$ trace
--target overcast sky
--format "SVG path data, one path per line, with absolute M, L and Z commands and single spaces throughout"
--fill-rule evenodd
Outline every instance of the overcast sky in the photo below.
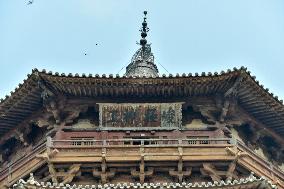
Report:
M 119 72 L 122 76 L 126 70 L 119 71 L 129 63 L 134 52 L 139 48 L 136 43 L 140 38 L 139 30 L 141 25 L 144 10 L 148 10 L 148 25 L 150 29 L 148 41 L 152 43 L 152 48 L 160 73 L 167 73 L 160 65 L 164 66 L 168 71 L 174 74 L 179 73 L 212 72 L 230 69 L 243 66 L 247 67 L 258 80 L 282 99 L 284 98 L 284 0 L 158 0 L 38 0 L 33 0 L 33 4 L 27 5 L 28 1 L 24 0 L 0 0 L 0 98 L 10 93 L 20 82 L 21 84 L 33 68 L 44 69 L 48 71 L 70 73 L 115 74 Z

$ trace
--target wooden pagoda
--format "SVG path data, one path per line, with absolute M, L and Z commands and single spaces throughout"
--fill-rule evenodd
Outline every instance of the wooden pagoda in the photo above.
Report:
M 140 46 L 127 68 L 124 76 L 64 74 L 33 70 L 26 80 L 0 102 L 0 188 L 29 189 L 93 189 L 180 188 L 269 189 L 275 188 L 284 189 L 284 106 L 281 100 L 262 86 L 246 68 L 234 69 L 219 73 L 159 75 L 150 46 L 146 39 L 148 30 L 145 11 L 145 17 L 142 24 Z

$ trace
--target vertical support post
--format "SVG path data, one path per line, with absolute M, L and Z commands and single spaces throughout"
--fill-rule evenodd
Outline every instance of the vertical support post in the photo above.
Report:
M 183 149 L 181 145 L 182 145 L 182 140 L 180 139 L 178 140 L 179 144 L 178 151 L 179 151 L 179 155 L 178 168 L 178 177 L 179 183 L 181 183 L 183 179 L 183 162 L 182 158 L 183 154 Z
M 107 172 L 106 157 L 106 140 L 103 140 L 102 156 L 101 172 L 101 180 L 102 184 L 105 184 L 107 181 L 107 174 L 106 170 Z
M 140 170 L 138 171 L 140 171 L 139 175 L 140 183 L 144 183 L 145 179 L 145 169 L 144 154 L 144 140 L 141 141 L 140 154 L 140 167 L 139 165 Z
M 102 120 L 103 112 L 103 104 L 97 103 L 99 106 L 99 127 L 102 128 L 104 126 L 102 121 L 104 120 Z
M 179 157 L 177 166 L 177 170 L 175 171 L 174 169 L 170 169 L 169 172 L 170 175 L 175 177 L 177 178 L 179 183 L 183 183 L 181 182 L 183 181 L 185 176 L 190 176 L 192 171 L 192 168 L 187 168 L 185 169 L 187 170 L 183 171 L 184 167 L 183 169 L 183 148 L 181 144 L 182 144 L 182 140 L 177 140 L 179 141 L 178 150 Z
M 139 174 L 140 183 L 143 184 L 145 180 L 145 166 L 144 159 L 144 155 L 145 154 L 141 155 L 140 170 L 140 176 Z
M 46 149 L 47 147 L 47 161 L 49 172 L 50 173 L 52 182 L 57 183 L 58 183 L 58 180 L 56 174 L 56 170 L 54 166 L 49 160 L 51 153 L 51 149 L 53 146 L 52 138 L 49 136 L 47 136 Z
M 183 164 L 182 157 L 179 157 L 178 168 L 178 177 L 179 183 L 181 183 L 183 179 Z
M 50 154 L 51 152 L 50 148 L 52 147 L 52 138 L 49 136 L 47 136 L 46 149 L 47 147 L 47 154 Z
M 52 182 L 54 183 L 58 183 L 58 180 L 56 174 L 56 170 L 53 164 L 49 162 L 49 159 L 48 162 L 48 166 L 49 172 L 51 176 Z
M 103 140 L 103 146 L 106 146 L 107 144 L 106 140 Z
M 107 176 L 106 169 L 107 171 L 106 161 L 105 154 L 102 154 L 102 158 L 101 171 L 102 169 L 101 174 L 101 180 L 102 184 L 105 184 L 107 181 Z
M 12 170 L 11 166 L 11 162 L 9 160 L 8 165 L 8 182 L 9 184 L 12 176 L 11 173 L 11 168 Z

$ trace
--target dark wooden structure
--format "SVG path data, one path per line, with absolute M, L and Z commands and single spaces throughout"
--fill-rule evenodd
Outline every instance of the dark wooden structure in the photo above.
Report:
M 284 188 L 284 104 L 273 94 L 268 92 L 245 67 L 218 73 L 213 73 L 170 75 L 159 75 L 150 46 L 144 41 L 148 31 L 145 17 L 142 29 L 141 48 L 136 52 L 127 69 L 125 76 L 64 74 L 33 70 L 26 80 L 0 102 L 0 145 L 1 151 L 0 188 L 52 188 L 58 183 L 57 188 L 73 188 L 67 184 L 87 185 L 83 188 L 177 188 L 248 188 L 252 189 L 269 188 Z

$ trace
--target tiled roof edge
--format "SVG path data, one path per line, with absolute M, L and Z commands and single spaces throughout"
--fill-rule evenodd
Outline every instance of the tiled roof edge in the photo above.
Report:
M 37 79 L 38 77 L 38 73 L 39 73 L 37 69 L 33 69 L 31 74 L 27 74 L 27 78 L 24 79 L 23 82 L 19 83 L 14 90 L 10 92 L 10 95 L 5 95 L 5 97 L 4 98 L 0 98 L 0 116 L 1 114 L 1 106 L 10 99 L 13 98 L 14 95 L 19 91 L 27 84 L 29 80 L 31 80 L 36 77 Z
M 13 189 L 17 189 L 22 187 L 26 185 L 30 186 L 34 186 L 46 188 L 51 187 L 49 188 L 75 189 L 79 189 L 77 188 L 84 189 L 123 189 L 134 188 L 134 189 L 147 188 L 147 189 L 154 188 L 202 188 L 200 187 L 211 188 L 218 187 L 231 186 L 247 184 L 257 182 L 263 182 L 269 186 L 273 189 L 277 189 L 276 185 L 272 184 L 272 182 L 263 177 L 257 178 L 252 173 L 249 177 L 236 180 L 225 180 L 227 181 L 222 180 L 219 182 L 215 181 L 213 182 L 185 183 L 187 182 L 179 183 L 143 183 L 145 184 L 137 183 L 121 183 L 115 184 L 93 185 L 84 185 L 86 186 L 80 185 L 72 185 L 60 183 L 52 183 L 48 182 L 46 183 L 42 182 L 38 182 L 34 179 L 33 174 L 30 174 L 30 178 L 26 181 L 22 180 L 22 179 L 17 182 L 17 183 L 13 185 Z
M 76 74 L 68 73 L 70 74 L 56 72 L 48 71 L 47 71 L 44 69 L 38 73 L 43 74 L 44 74 L 52 76 L 64 77 L 81 78 L 87 78 L 85 77 L 94 78 L 178 78 L 189 77 L 208 76 L 219 76 L 228 74 L 232 72 L 248 71 L 247 70 L 247 68 L 242 66 L 243 67 L 238 68 L 234 67 L 233 70 L 229 69 L 227 71 L 213 72 L 215 73 L 209 72 L 203 72 L 200 74 L 196 72 L 197 73 L 183 73 L 181 74 L 177 73 L 176 75 L 169 73 L 171 74 L 163 74 L 157 77 L 147 77 L 145 76 L 141 77 L 125 76 L 121 76 L 118 74 L 115 75 L 115 76 L 112 74 L 106 75 L 108 74 L 104 74 L 100 75 L 98 74 L 92 75 L 94 74 L 89 74 L 81 73 L 83 74 L 75 73 Z
M 74 78 L 135 78 L 133 77 L 120 76 L 118 73 L 115 77 L 113 74 L 105 75 L 107 74 L 98 75 L 100 74 L 94 74 L 96 75 L 91 74 L 85 75 L 87 74 L 83 73 L 81 75 L 77 73 L 73 75 L 72 73 L 67 74 L 63 73 L 49 71 L 48 73 L 44 68 L 42 71 L 38 71 L 36 68 L 32 70 L 32 74 L 28 74 L 26 79 L 23 80 L 23 83 L 20 83 L 15 89 L 15 90 L 10 92 L 10 96 L 6 95 L 4 99 L 0 99 L 0 112 L 1 110 L 1 106 L 19 90 L 20 90 L 27 81 L 29 79 L 34 75 L 42 75 L 40 74 L 59 77 Z M 253 81 L 273 98 L 282 105 L 283 105 L 283 100 L 280 100 L 277 95 L 276 97 L 273 93 L 269 92 L 269 89 L 260 84 L 258 80 L 256 80 L 256 77 L 251 75 L 251 72 L 246 69 L 248 68 L 242 66 L 242 67 L 238 68 L 234 67 L 233 70 L 229 69 L 225 72 L 226 71 L 214 72 L 215 73 L 209 72 L 202 72 L 201 74 L 197 73 L 194 74 L 190 73 L 187 74 L 185 73 L 173 75 L 174 74 L 167 74 L 169 75 L 164 74 L 163 75 L 154 78 L 181 78 L 198 77 L 207 77 L 214 76 L 216 77 L 225 75 L 234 72 L 244 73 L 250 76 Z M 146 78 L 153 78 L 155 77 L 141 77 L 137 79 Z

